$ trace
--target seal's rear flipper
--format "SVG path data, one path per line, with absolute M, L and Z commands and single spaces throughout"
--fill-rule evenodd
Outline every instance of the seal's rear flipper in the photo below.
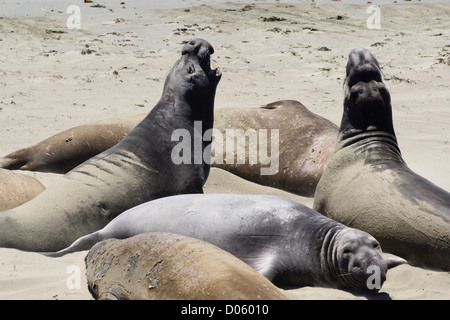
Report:
M 84 236 L 78 239 L 74 242 L 68 247 L 64 249 L 60 250 L 56 252 L 38 252 L 41 254 L 50 257 L 60 257 L 65 255 L 69 253 L 91 249 L 94 245 L 100 241 L 101 241 L 99 235 L 99 231 L 92 233 Z
M 3 158 L 0 159 L 0 168 L 8 169 L 11 170 L 20 169 L 20 167 L 24 164 L 22 163 L 18 163 L 19 161 L 13 157 L 11 157 L 11 153 Z

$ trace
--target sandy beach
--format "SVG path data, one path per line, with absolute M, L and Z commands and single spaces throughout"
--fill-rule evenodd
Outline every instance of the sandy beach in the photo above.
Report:
M 342 89 L 348 54 L 355 47 L 367 47 L 379 60 L 392 101 L 394 126 L 403 158 L 411 169 L 446 190 L 450 190 L 450 5 L 444 2 L 408 1 L 380 5 L 380 29 L 368 29 L 367 19 L 372 15 L 366 11 L 371 4 L 357 5 L 331 1 L 317 3 L 309 1 L 254 2 L 169 1 L 162 7 L 142 1 L 126 1 L 84 3 L 80 1 L 37 1 L 33 2 L 0 1 L 0 68 L 0 156 L 31 145 L 63 130 L 95 120 L 121 115 L 148 112 L 160 98 L 166 73 L 178 58 L 183 42 L 195 37 L 204 38 L 214 46 L 213 65 L 220 68 L 223 74 L 215 99 L 215 109 L 232 107 L 253 108 L 281 99 L 296 99 L 312 111 L 340 125 L 343 97 Z M 49 258 L 36 253 L 0 248 L 0 299 L 92 299 L 86 285 L 84 258 L 87 252 L 79 252 L 59 258 Z M 450 299 L 450 274 L 403 265 L 388 272 L 387 280 L 378 295 L 379 299 Z M 213 168 L 204 189 L 206 193 L 230 193 L 279 195 L 311 206 L 314 200 L 249 182 L 219 169 Z M 368 299 L 341 290 L 308 287 L 283 290 L 290 299 Z M 68 29 L 67 22 L 71 14 L 66 9 L 75 3 L 80 9 L 80 29 Z M 57 178 L 57 174 L 24 172 L 38 178 L 48 187 Z

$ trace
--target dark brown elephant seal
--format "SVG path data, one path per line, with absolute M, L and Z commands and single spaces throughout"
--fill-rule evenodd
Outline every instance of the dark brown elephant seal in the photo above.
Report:
M 0 213 L 0 246 L 32 251 L 55 251 L 66 247 L 81 236 L 102 228 L 117 215 L 130 208 L 150 200 L 170 195 L 188 193 L 202 193 L 203 186 L 208 176 L 210 167 L 202 158 L 200 162 L 176 165 L 170 151 L 182 143 L 189 151 L 192 146 L 186 142 L 172 141 L 172 136 L 175 131 L 180 130 L 195 137 L 199 133 L 197 129 L 200 123 L 202 130 L 211 129 L 213 124 L 213 108 L 216 88 L 221 77 L 221 71 L 210 69 L 210 56 L 214 50 L 209 43 L 201 39 L 194 39 L 183 46 L 181 56 L 168 73 L 165 83 L 161 99 L 146 117 L 118 144 L 83 163 L 59 179 L 51 186 L 34 199 L 16 208 Z M 210 142 L 203 141 L 197 148 L 203 150 Z
M 16 172 L 10 171 L 11 170 L 0 169 L 0 211 L 7 210 L 18 206 L 34 198 L 45 189 L 44 185 L 38 180 L 30 176 Z
M 255 270 L 237 258 L 223 250 L 207 242 L 185 236 L 168 233 L 146 233 L 122 240 L 114 239 L 106 240 L 95 245 L 89 252 L 85 259 L 88 287 L 94 298 L 101 300 L 177 300 L 262 300 L 287 299 L 274 285 Z
M 224 108 L 216 110 L 214 128 L 215 138 L 212 148 L 217 159 L 211 165 L 228 171 L 250 181 L 295 193 L 304 196 L 313 197 L 315 189 L 333 149 L 337 137 L 338 127 L 329 121 L 311 112 L 297 100 L 282 100 L 256 108 Z M 90 123 L 61 132 L 30 147 L 16 151 L 0 159 L 0 167 L 16 169 L 57 172 L 63 172 L 70 169 L 116 143 L 145 116 L 141 114 L 107 119 Z M 262 163 L 259 150 L 265 155 L 269 155 L 273 147 L 279 153 L 271 157 L 273 163 Z M 275 133 L 277 129 L 277 146 L 271 144 Z M 227 150 L 230 146 L 233 153 L 229 155 L 230 159 L 227 162 Z M 250 153 L 257 156 L 255 163 L 251 163 Z M 258 139 L 256 141 L 246 140 L 245 135 Z M 262 142 L 259 138 L 260 134 L 267 139 L 267 143 Z M 239 146 L 244 153 L 238 152 Z M 269 174 L 262 174 L 267 170 Z
M 0 159 L 0 168 L 4 168 L 12 170 L 18 169 L 24 170 L 59 173 L 66 173 L 85 161 L 98 154 L 112 147 L 122 140 L 125 136 L 145 118 L 146 114 L 139 114 L 116 117 L 92 122 L 63 131 L 33 145 L 13 152 Z
M 403 257 L 412 265 L 432 269 L 450 271 L 450 194 L 412 171 L 404 162 L 397 142 L 393 126 L 390 95 L 382 80 L 382 74 L 378 63 L 374 56 L 366 49 L 355 49 L 350 53 L 346 71 L 344 109 L 337 146 L 318 185 L 315 196 L 314 208 L 325 215 L 346 225 L 366 231 L 375 237 L 380 243 L 384 251 Z
M 214 127 L 222 132 L 222 143 L 218 145 L 217 135 L 213 143 L 214 152 L 212 166 L 226 170 L 247 180 L 288 191 L 302 196 L 313 197 L 316 186 L 326 166 L 327 160 L 331 156 L 337 137 L 338 127 L 328 120 L 310 111 L 298 101 L 292 100 L 281 100 L 257 108 L 247 109 L 223 109 L 216 113 Z M 218 159 L 214 159 L 220 147 L 223 151 L 223 156 L 219 155 Z M 230 145 L 231 137 L 236 137 L 235 143 Z M 268 161 L 264 162 L 264 157 L 270 154 Z M 228 155 L 226 150 L 230 150 L 234 154 Z M 278 134 L 278 140 L 271 140 Z M 223 159 L 223 164 L 216 161 Z M 247 142 L 245 135 L 250 137 Z M 241 135 L 237 134 L 239 129 Z M 226 160 L 231 158 L 231 162 Z

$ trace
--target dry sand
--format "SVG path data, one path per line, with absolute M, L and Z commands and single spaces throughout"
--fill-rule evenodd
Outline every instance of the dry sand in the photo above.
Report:
M 450 190 L 450 90 L 450 5 L 444 3 L 420 4 L 412 3 L 381 5 L 381 29 L 367 29 L 368 5 L 348 5 L 331 1 L 327 4 L 251 3 L 242 2 L 201 5 L 202 1 L 179 1 L 177 8 L 159 8 L 144 1 L 109 4 L 105 1 L 106 8 L 92 8 L 91 4 L 77 3 L 81 9 L 81 30 L 69 30 L 66 26 L 68 1 L 48 1 L 36 1 L 32 6 L 5 1 L 1 4 L 5 9 L 0 12 L 0 156 L 25 147 L 67 128 L 98 119 L 150 110 L 159 98 L 167 71 L 179 56 L 182 42 L 194 37 L 204 38 L 214 46 L 213 64 L 221 68 L 223 75 L 216 97 L 216 108 L 239 107 L 254 107 L 281 99 L 297 99 L 311 110 L 339 124 L 342 113 L 342 87 L 348 53 L 355 47 L 367 47 L 378 58 L 392 97 L 394 124 L 404 159 L 412 169 L 446 190 Z M 91 299 L 84 274 L 84 251 L 56 259 L 10 249 L 0 249 L 0 299 Z M 450 299 L 450 273 L 436 272 L 404 265 L 391 270 L 379 297 L 397 299 Z M 217 169 L 213 169 L 204 192 L 277 194 L 311 206 L 312 200 L 249 182 Z M 286 289 L 286 294 L 293 299 L 366 299 L 339 290 L 319 288 Z M 51 174 L 29 173 L 49 185 L 59 175 Z

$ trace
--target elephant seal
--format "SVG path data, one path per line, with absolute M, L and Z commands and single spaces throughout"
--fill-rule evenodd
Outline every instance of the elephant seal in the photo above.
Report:
M 213 161 L 211 165 L 230 172 L 250 181 L 284 190 L 303 196 L 312 197 L 328 160 L 332 153 L 337 137 L 338 127 L 326 119 L 310 111 L 297 100 L 281 100 L 256 108 L 223 108 L 215 110 L 214 125 L 215 134 L 212 148 L 217 161 Z M 114 145 L 145 116 L 141 114 L 122 116 L 89 123 L 59 133 L 32 146 L 10 153 L 0 160 L 0 167 L 11 169 L 33 170 L 63 173 L 100 152 Z M 272 147 L 277 150 L 276 169 L 270 174 L 262 174 L 262 170 L 267 170 L 269 164 L 262 161 L 259 152 L 263 146 L 267 152 L 272 151 Z M 274 130 L 279 130 L 277 145 L 271 145 Z M 267 145 L 261 146 L 262 141 L 258 134 L 265 134 Z M 246 144 L 246 136 L 254 138 L 256 142 Z M 260 158 L 254 163 L 250 161 L 250 154 Z M 226 153 L 230 149 L 230 156 Z
M 213 148 L 216 154 L 218 149 L 225 150 L 222 155 L 218 157 L 219 162 L 213 160 L 212 166 L 226 170 L 247 180 L 291 192 L 302 196 L 313 197 L 318 182 L 326 166 L 327 160 L 331 155 L 337 138 L 338 128 L 334 123 L 310 111 L 300 102 L 293 100 L 281 100 L 257 108 L 247 109 L 242 109 L 233 108 L 220 110 L 216 115 L 214 125 L 222 134 L 214 137 Z M 265 153 L 271 153 L 269 159 L 276 160 L 276 164 L 264 162 Z M 277 170 L 264 174 L 263 170 L 268 170 L 273 167 Z M 245 136 L 250 137 L 247 144 Z M 230 150 L 233 154 L 231 156 L 227 155 Z M 271 142 L 273 137 L 276 145 Z M 232 134 L 230 140 L 229 129 Z M 255 160 L 251 161 L 251 155 Z M 274 137 L 275 132 L 279 135 Z M 255 161 L 257 155 L 259 160 Z M 231 162 L 226 161 L 230 158 Z
M 203 241 L 181 235 L 166 233 L 144 233 L 124 240 L 112 239 L 103 241 L 95 245 L 89 252 L 85 259 L 88 287 L 94 298 L 101 300 L 173 300 L 177 299 L 192 300 L 288 300 L 278 288 L 251 267 L 222 249 Z
M 356 49 L 350 52 L 346 71 L 344 109 L 337 145 L 318 184 L 313 205 L 314 209 L 325 215 L 346 225 L 366 231 L 375 237 L 380 243 L 384 250 L 406 259 L 410 265 L 431 269 L 450 271 L 450 194 L 409 169 L 402 157 L 397 141 L 393 125 L 390 95 L 382 79 L 382 74 L 376 58 L 366 49 Z
M 183 143 L 188 149 L 192 146 L 186 141 L 172 141 L 172 135 L 177 129 L 195 136 L 199 134 L 195 121 L 200 122 L 202 131 L 210 129 L 213 124 L 213 108 L 216 88 L 221 77 L 220 70 L 210 70 L 210 56 L 214 50 L 209 43 L 201 39 L 194 39 L 183 46 L 181 56 L 168 73 L 161 98 L 145 119 L 140 122 L 120 143 L 88 160 L 57 180 L 54 184 L 34 199 L 16 208 L 0 213 L 0 246 L 30 251 L 55 251 L 64 248 L 81 236 L 102 228 L 111 220 L 123 211 L 150 200 L 175 194 L 188 193 L 202 193 L 203 186 L 208 176 L 210 167 L 202 158 L 200 162 L 175 164 L 170 150 Z M 202 141 L 201 145 L 193 146 L 202 150 L 207 147 L 208 142 Z
M 387 269 L 402 261 L 394 259 L 385 261 L 377 241 L 368 233 L 342 225 L 301 204 L 281 197 L 260 195 L 219 194 L 177 195 L 151 201 L 126 211 L 117 217 L 102 229 L 75 241 L 70 247 L 55 253 L 43 253 L 46 255 L 56 257 L 72 252 L 89 249 L 97 242 L 111 238 L 124 239 L 138 234 L 152 232 L 168 232 L 196 238 L 210 243 L 232 254 L 245 262 L 258 271 L 276 285 L 299 286 L 316 286 L 331 287 L 356 292 L 368 290 L 366 283 L 369 276 L 367 268 L 373 265 L 378 267 L 380 288 L 384 281 Z
M 13 152 L 0 159 L 0 168 L 4 168 L 12 170 L 25 170 L 58 173 L 66 173 L 85 161 L 98 154 L 112 147 L 122 140 L 125 136 L 145 118 L 146 114 L 138 114 L 110 118 L 92 122 L 65 130 L 33 145 Z
M 44 185 L 38 180 L 30 176 L 23 174 L 3 169 L 0 169 L 0 211 L 4 211 L 18 206 L 34 198 L 45 189 Z

